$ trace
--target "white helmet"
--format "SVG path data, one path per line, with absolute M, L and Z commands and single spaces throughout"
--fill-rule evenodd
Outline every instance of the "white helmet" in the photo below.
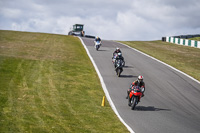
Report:
M 143 81 L 143 76 L 139 75 L 138 77 L 138 81 L 139 83 Z

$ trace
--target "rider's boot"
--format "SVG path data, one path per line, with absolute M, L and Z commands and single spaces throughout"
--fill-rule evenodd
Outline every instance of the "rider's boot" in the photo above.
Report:
M 142 97 L 144 97 L 144 93 L 143 92 Z
M 128 99 L 129 95 L 130 91 L 129 93 L 129 90 L 127 90 L 127 95 L 126 99 Z

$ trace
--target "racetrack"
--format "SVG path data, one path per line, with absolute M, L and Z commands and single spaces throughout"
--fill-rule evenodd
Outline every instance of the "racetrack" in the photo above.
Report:
M 93 44 L 93 39 L 82 38 L 89 51 L 95 62 L 103 78 L 111 98 L 122 119 L 137 133 L 181 133 L 200 133 L 200 84 L 196 82 L 184 75 L 167 66 L 144 55 L 138 52 L 116 42 L 110 41 L 102 41 L 102 46 L 99 51 L 96 51 Z M 131 110 L 129 106 L 128 107 L 128 102 L 125 98 L 127 93 L 126 92 L 132 82 L 137 79 L 137 75 L 143 75 L 146 86 L 145 96 L 141 100 L 141 102 L 136 106 L 136 110 Z M 126 62 L 126 65 L 123 72 L 121 77 L 117 77 L 112 62 L 111 63 L 112 54 L 116 47 L 118 47 L 122 50 L 122 54 Z

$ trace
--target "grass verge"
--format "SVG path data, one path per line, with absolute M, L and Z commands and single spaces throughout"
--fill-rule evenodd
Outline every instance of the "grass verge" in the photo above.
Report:
M 189 38 L 189 40 L 191 40 L 200 41 L 200 37 L 196 37 L 192 38 Z
M 120 42 L 128 45 L 145 53 L 162 61 L 184 72 L 191 76 L 200 81 L 200 49 L 191 47 L 182 46 L 174 44 L 161 41 L 122 41 Z
M 104 94 L 97 75 L 79 39 L 71 36 L 35 33 L 8 31 L 0 31 L 0 132 L 43 132 L 41 133 L 50 132 L 74 132 L 78 133 L 83 132 L 129 132 L 126 128 L 119 120 L 112 110 L 107 101 L 105 107 L 101 107 L 101 101 Z

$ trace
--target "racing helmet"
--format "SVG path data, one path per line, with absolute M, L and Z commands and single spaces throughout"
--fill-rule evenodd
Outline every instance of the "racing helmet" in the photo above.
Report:
M 121 50 L 117 47 L 116 50 L 118 52 Z
M 139 75 L 138 78 L 138 82 L 140 82 L 138 83 L 143 82 L 143 76 Z

